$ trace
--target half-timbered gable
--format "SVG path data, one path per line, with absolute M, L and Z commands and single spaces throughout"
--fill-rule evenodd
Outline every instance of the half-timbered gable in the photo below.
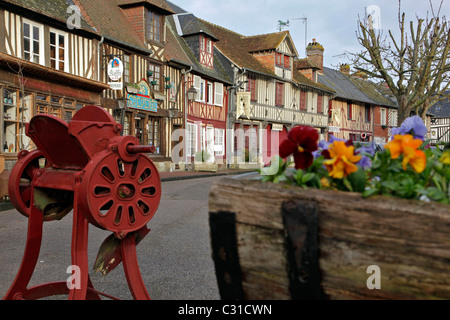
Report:
M 285 31 L 281 32 L 247 37 L 243 39 L 248 52 L 255 56 L 262 64 L 264 64 L 275 73 L 275 75 L 283 79 L 292 80 L 293 60 L 299 55 L 294 45 L 291 37 L 289 31 Z
M 146 43 L 147 49 L 152 51 L 151 58 L 163 62 L 164 60 L 164 49 L 166 42 L 166 30 L 165 25 L 166 16 L 174 13 L 170 6 L 163 0 L 115 0 L 115 4 L 119 6 L 131 25 L 142 40 Z

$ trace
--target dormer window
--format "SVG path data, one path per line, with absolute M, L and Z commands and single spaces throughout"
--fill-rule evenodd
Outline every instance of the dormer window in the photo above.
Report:
M 213 41 L 209 38 L 202 34 L 200 36 L 200 63 L 205 66 L 211 68 L 213 68 Z
M 162 15 L 152 11 L 148 10 L 147 12 L 146 21 L 146 37 L 147 41 L 153 41 L 158 42 L 160 43 L 163 38 L 163 33 L 162 35 L 163 30 L 162 26 L 164 25 L 163 21 L 163 17 Z

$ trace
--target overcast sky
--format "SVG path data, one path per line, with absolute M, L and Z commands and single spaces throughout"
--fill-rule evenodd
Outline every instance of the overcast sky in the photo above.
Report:
M 278 0 L 170 0 L 175 4 L 200 18 L 246 36 L 269 33 L 278 31 L 278 20 L 289 21 L 289 26 L 282 30 L 289 30 L 292 37 L 300 58 L 305 57 L 305 20 L 298 19 L 307 17 L 307 36 L 308 44 L 314 38 L 325 47 L 324 66 L 335 67 L 341 63 L 348 62 L 347 57 L 339 56 L 348 52 L 356 53 L 362 51 L 356 39 L 356 35 L 358 16 L 363 18 L 367 9 L 379 9 L 380 23 L 382 31 L 387 35 L 387 30 L 398 31 L 398 0 Z M 416 14 L 420 17 L 426 17 L 428 11 L 431 15 L 430 0 L 402 0 L 401 10 L 406 14 L 407 21 L 416 21 Z M 440 13 L 450 19 L 450 0 L 444 0 Z M 431 0 L 436 12 L 442 0 Z

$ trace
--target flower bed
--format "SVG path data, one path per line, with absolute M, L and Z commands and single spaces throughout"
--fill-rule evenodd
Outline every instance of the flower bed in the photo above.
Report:
M 424 141 L 426 128 L 420 117 L 415 116 L 405 120 L 401 127 L 393 129 L 394 138 L 384 146 L 384 150 L 376 152 L 375 146 L 355 146 L 353 142 L 333 139 L 329 142 L 317 141 L 317 131 L 313 128 L 305 126 L 297 126 L 289 132 L 288 139 L 282 142 L 280 146 L 280 157 L 274 162 L 279 164 L 278 170 L 273 174 L 266 168 L 261 169 L 261 178 L 263 182 L 271 181 L 277 183 L 282 182 L 304 187 L 359 192 L 365 197 L 376 195 L 383 195 L 411 199 L 420 199 L 426 201 L 435 201 L 446 204 L 450 203 L 450 148 L 430 148 L 428 141 Z M 290 167 L 291 163 L 283 159 L 292 154 L 294 158 L 295 168 Z

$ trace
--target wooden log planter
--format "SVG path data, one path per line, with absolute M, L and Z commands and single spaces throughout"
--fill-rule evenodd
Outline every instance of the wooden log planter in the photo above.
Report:
M 255 181 L 224 178 L 212 186 L 209 201 L 209 212 L 212 252 L 221 299 L 270 299 L 275 300 L 292 299 L 450 299 L 450 207 L 446 205 L 377 196 L 366 199 L 355 193 L 295 187 Z

